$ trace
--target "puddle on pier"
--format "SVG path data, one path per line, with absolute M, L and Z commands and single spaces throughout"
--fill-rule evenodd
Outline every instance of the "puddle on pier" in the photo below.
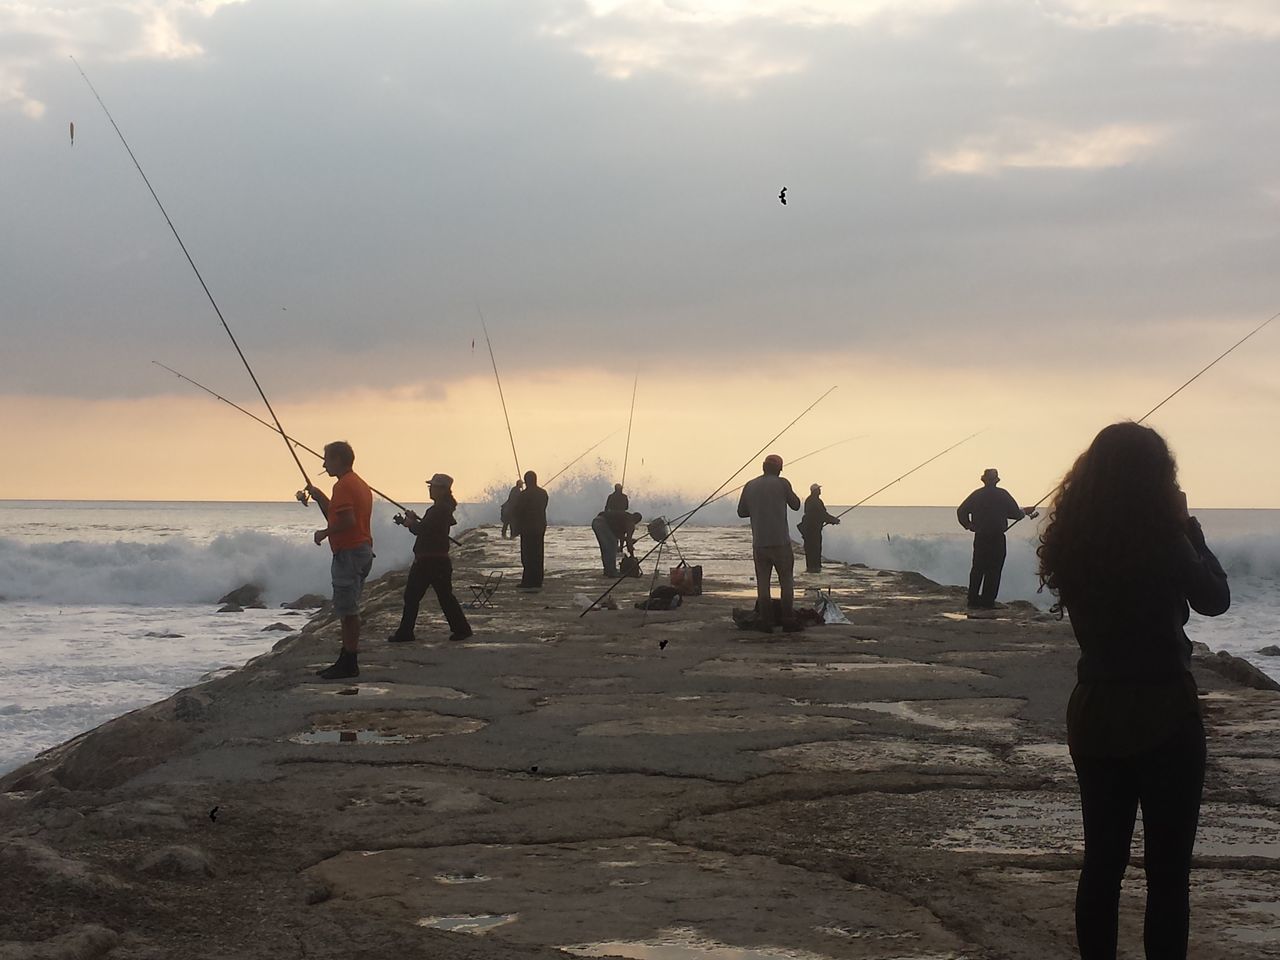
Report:
M 437 714 L 427 710 L 371 709 L 354 709 L 313 715 L 310 719 L 310 729 L 287 738 L 292 742 L 306 744 L 350 743 L 401 744 L 439 737 L 474 733 L 487 725 L 486 721 L 476 718 Z
M 585 957 L 621 957 L 633 960 L 828 960 L 828 958 L 809 952 L 775 947 L 749 948 L 728 945 L 712 940 L 671 934 L 652 941 L 613 941 L 560 947 L 567 953 Z
M 468 873 L 446 873 L 433 876 L 435 882 L 447 885 L 451 885 L 477 883 L 487 882 L 492 879 L 484 874 Z
M 373 730 L 321 730 L 302 733 L 290 738 L 291 742 L 307 744 L 329 743 L 402 744 L 419 739 L 401 734 L 394 734 Z
M 419 699 L 471 699 L 471 694 L 449 687 L 402 684 L 393 684 L 356 683 L 346 686 L 336 687 L 313 684 L 303 684 L 300 689 L 322 696 L 390 696 Z
M 463 915 L 424 917 L 415 922 L 420 926 L 449 931 L 476 934 L 483 934 L 495 928 L 516 921 L 518 914 Z

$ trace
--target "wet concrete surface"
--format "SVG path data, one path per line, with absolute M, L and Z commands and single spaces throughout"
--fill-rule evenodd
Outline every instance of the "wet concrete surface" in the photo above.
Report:
M 360 678 L 326 685 L 312 674 L 337 652 L 336 623 L 320 619 L 248 667 L 104 726 L 5 778 L 0 821 L 6 840 L 43 844 L 0 884 L 13 912 L 0 940 L 36 942 L 99 924 L 116 937 L 100 957 L 488 957 L 617 956 L 658 960 L 843 960 L 847 958 L 1039 958 L 1074 955 L 1072 905 L 1081 849 L 1078 802 L 1062 724 L 1076 659 L 1069 627 L 1021 603 L 978 621 L 963 616 L 963 592 L 909 575 L 834 564 L 799 585 L 829 587 L 853 623 L 772 636 L 736 630 L 729 611 L 754 594 L 745 530 L 682 530 L 682 551 L 705 568 L 704 595 L 667 614 L 634 610 L 650 579 L 627 581 L 614 592 L 620 608 L 582 613 L 575 596 L 605 589 L 589 529 L 552 530 L 544 590 L 512 590 L 518 546 L 485 527 L 468 535 L 455 560 L 460 595 L 492 569 L 509 571 L 490 608 L 469 612 L 475 637 L 453 644 L 430 596 L 424 604 L 415 644 L 384 643 L 399 618 L 403 571 L 368 586 Z M 1275 904 L 1280 898 L 1280 695 L 1239 688 L 1201 671 L 1212 755 L 1193 881 L 1193 956 L 1209 958 L 1280 957 Z M 146 854 L 177 843 L 206 855 L 210 872 L 163 882 L 137 872 Z M 1140 826 L 1125 892 L 1122 937 L 1137 955 L 1141 910 Z M 66 862 L 101 880 L 87 897 Z

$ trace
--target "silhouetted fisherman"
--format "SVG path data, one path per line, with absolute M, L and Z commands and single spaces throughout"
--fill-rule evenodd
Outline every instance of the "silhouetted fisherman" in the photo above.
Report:
M 806 557 L 806 572 L 817 573 L 821 572 L 822 554 L 822 530 L 826 524 L 840 524 L 840 519 L 830 514 L 821 498 L 821 486 L 815 482 L 810 488 L 810 493 L 804 502 L 802 519 L 798 527 L 802 535 Z
M 513 525 L 513 520 L 515 505 L 523 488 L 523 480 L 517 480 L 516 484 L 512 487 L 506 500 L 500 508 L 500 516 L 502 523 L 501 536 L 505 539 L 513 538 L 519 534 Z
M 783 629 L 789 632 L 800 629 L 793 617 L 794 585 L 794 554 L 790 537 L 787 509 L 800 510 L 801 504 L 789 481 L 780 476 L 784 460 L 779 456 L 771 453 L 762 463 L 763 474 L 744 485 L 737 508 L 738 517 L 750 518 L 753 544 L 753 556 L 757 588 L 758 629 L 767 633 L 772 632 L 773 612 L 770 584 L 772 572 L 776 569 L 780 587 Z
M 982 475 L 983 487 L 972 492 L 957 509 L 957 516 L 961 525 L 974 533 L 973 557 L 968 590 L 967 604 L 970 609 L 994 609 L 1007 549 L 1005 534 L 1009 520 L 1037 516 L 1034 507 L 1021 508 L 1009 492 L 997 486 L 1000 479 L 996 468 L 987 468 Z
M 536 473 L 531 470 L 524 474 L 524 490 L 519 493 L 512 512 L 513 528 L 521 542 L 520 551 L 522 567 L 522 577 L 519 586 L 525 588 L 541 588 L 544 578 L 544 547 L 547 518 L 548 493 L 538 486 Z
M 606 498 L 605 511 L 620 511 L 624 512 L 629 511 L 629 498 L 623 491 L 623 485 L 620 483 L 616 483 L 613 488 L 613 492 Z
M 326 527 L 315 531 L 313 537 L 315 544 L 320 546 L 327 538 L 332 551 L 331 574 L 333 594 L 333 613 L 340 618 L 342 647 L 335 663 L 317 674 L 322 680 L 343 679 L 359 676 L 358 650 L 360 635 L 359 601 L 373 561 L 373 539 L 371 533 L 372 492 L 368 486 L 353 470 L 354 454 L 352 447 L 346 441 L 335 441 L 323 447 L 323 464 L 325 471 L 336 480 L 330 497 L 308 482 L 307 491 L 320 507 L 328 522 Z
M 421 601 L 429 587 L 434 589 L 451 631 L 450 641 L 463 641 L 473 634 L 452 588 L 452 566 L 449 554 L 450 543 L 449 530 L 456 522 L 455 513 L 457 502 L 452 493 L 452 477 L 442 473 L 437 473 L 428 480 L 428 491 L 432 504 L 420 519 L 413 510 L 406 510 L 401 522 L 416 538 L 413 548 L 414 560 L 410 568 L 405 588 L 402 618 L 397 630 L 388 638 L 388 642 L 412 642 L 416 640 L 414 631 Z
M 605 509 L 592 519 L 591 527 L 599 545 L 604 575 L 611 577 L 618 577 L 618 555 L 628 555 L 634 557 L 634 531 L 642 517 L 641 513 L 630 513 L 625 511 Z

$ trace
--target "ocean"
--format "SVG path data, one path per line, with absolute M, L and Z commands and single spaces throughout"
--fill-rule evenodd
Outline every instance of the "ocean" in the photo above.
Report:
M 320 519 L 317 509 L 294 503 L 0 501 L 0 650 L 6 669 L 0 673 L 0 772 L 14 768 L 44 750 L 120 714 L 159 700 L 220 670 L 234 668 L 267 651 L 284 633 L 264 629 L 277 621 L 298 628 L 306 617 L 278 606 L 305 593 L 328 594 L 328 547 L 316 547 L 310 538 Z M 1280 658 L 1258 654 L 1259 648 L 1280 643 L 1280 510 L 1198 510 L 1208 540 L 1231 576 L 1233 608 L 1219 619 L 1194 617 L 1187 630 L 1192 638 L 1244 657 L 1280 680 Z M 939 583 L 966 583 L 972 540 L 957 524 L 953 507 L 863 507 L 848 514 L 840 526 L 826 528 L 824 555 L 876 567 L 917 571 Z M 586 527 L 609 488 L 605 480 L 571 480 L 552 492 L 550 522 L 565 526 L 566 550 L 548 550 L 549 560 L 563 557 L 584 567 L 595 565 L 594 539 Z M 1000 599 L 1025 599 L 1047 608 L 1051 598 L 1037 591 L 1034 570 L 1035 523 L 1023 522 L 1012 531 Z M 407 563 L 411 538 L 391 521 L 394 510 L 379 502 L 374 508 L 375 576 Z M 263 585 L 267 609 L 217 614 L 217 599 L 246 581 Z M 633 497 L 633 510 L 673 516 L 690 506 L 673 497 Z M 730 496 L 699 514 L 695 523 L 740 526 Z M 460 506 L 458 530 L 497 519 L 496 503 Z

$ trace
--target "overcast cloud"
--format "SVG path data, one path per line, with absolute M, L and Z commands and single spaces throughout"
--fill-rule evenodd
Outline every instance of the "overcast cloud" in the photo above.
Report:
M 173 385 L 147 363 L 153 357 L 221 385 L 240 375 L 218 322 L 127 156 L 67 55 L 74 53 L 115 115 L 251 359 L 276 391 L 305 394 L 343 350 L 345 379 L 360 386 L 408 389 L 475 370 L 476 304 L 485 312 L 505 367 L 615 367 L 629 352 L 727 371 L 759 357 L 765 343 L 797 359 L 818 349 L 974 369 L 1005 353 L 1117 372 L 1166 356 L 1205 359 L 1280 306 L 1276 89 L 1280 88 L 1280 8 L 1269 2 L 1105 0 L 867 2 L 519 0 L 508 2 L 240 2 L 0 3 L 0 201 L 5 392 L 106 397 L 168 392 Z

